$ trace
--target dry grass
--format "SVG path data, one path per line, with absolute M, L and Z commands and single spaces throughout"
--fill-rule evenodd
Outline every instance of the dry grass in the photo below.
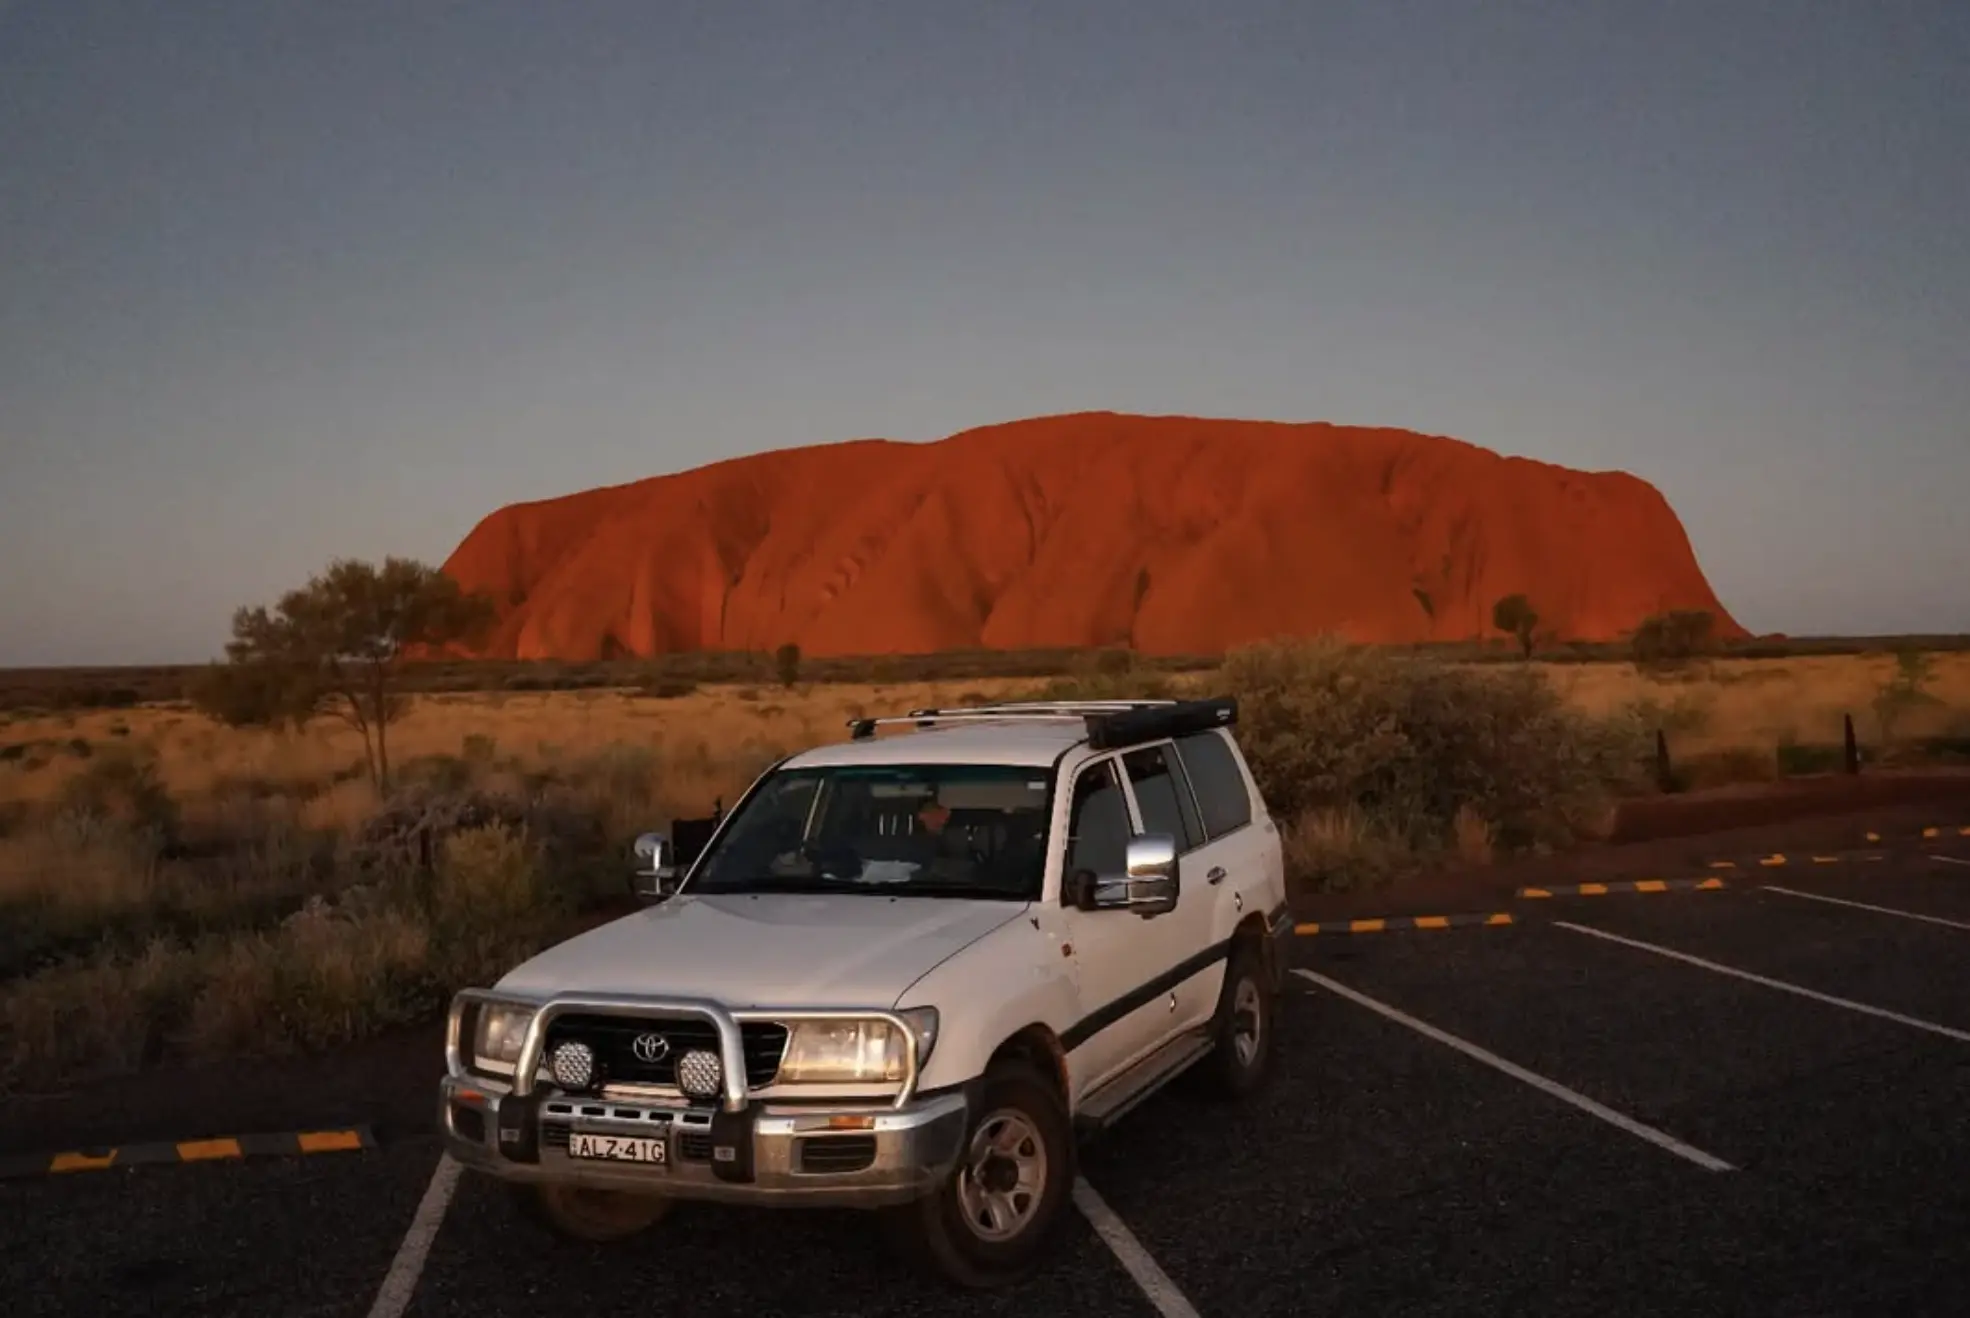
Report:
M 386 803 L 363 778 L 356 733 L 330 720 L 293 734 L 226 729 L 177 704 L 6 716 L 0 722 L 0 1086 L 53 1084 L 82 1073 L 127 1070 L 167 1053 L 323 1047 L 434 1010 L 454 986 L 486 980 L 553 937 L 596 895 L 621 892 L 623 847 L 635 832 L 730 802 L 779 753 L 845 737 L 852 717 L 1037 693 L 1034 678 L 968 678 L 948 682 L 491 692 L 418 694 L 390 740 L 401 791 Z M 1460 682 L 1435 679 L 1400 699 L 1412 726 L 1408 749 L 1384 764 L 1335 719 L 1380 717 L 1344 683 L 1335 699 L 1309 697 L 1291 684 L 1254 703 L 1250 737 L 1282 746 L 1275 768 L 1301 776 L 1281 803 L 1294 874 L 1319 887 L 1375 886 L 1431 857 L 1479 865 L 1534 838 L 1592 835 L 1612 818 L 1609 803 L 1585 789 L 1553 819 L 1552 794 L 1527 783 L 1603 779 L 1589 736 L 1575 755 L 1567 720 L 1510 691 L 1509 675 L 1488 714 L 1464 727 Z M 1649 679 L 1625 663 L 1532 665 L 1575 712 L 1624 730 L 1664 728 L 1674 756 L 1713 778 L 1756 779 L 1782 772 L 1788 743 L 1838 745 L 1848 712 L 1866 743 L 1879 740 L 1871 701 L 1896 670 L 1892 656 L 1724 660 L 1674 680 Z M 1910 712 L 1903 736 L 1970 735 L 1970 653 L 1935 655 L 1932 704 Z M 1107 675 L 1090 671 L 1047 685 L 1051 695 L 1218 690 L 1227 673 Z M 408 824 L 445 818 L 428 868 L 390 841 Z M 1345 764 L 1305 761 L 1295 729 L 1309 718 L 1349 753 Z M 1357 782 L 1407 794 L 1400 810 L 1349 797 Z M 1464 777 L 1430 767 L 1465 754 Z M 1520 665 L 1472 665 L 1497 676 Z
M 677 698 L 649 697 L 626 690 L 440 694 L 415 697 L 411 714 L 392 730 L 392 757 L 399 766 L 424 756 L 464 756 L 469 738 L 489 743 L 495 755 L 523 769 L 550 770 L 624 746 L 647 748 L 659 761 L 668 805 L 690 813 L 741 790 L 753 769 L 785 749 L 844 738 L 852 716 L 1029 693 L 1035 684 L 1019 678 L 889 685 L 707 686 Z M 0 766 L 0 804 L 51 802 L 99 749 L 124 741 L 155 747 L 164 785 L 186 807 L 239 787 L 304 798 L 315 823 L 345 823 L 374 807 L 366 786 L 356 778 L 362 750 L 355 733 L 330 721 L 293 735 L 225 729 L 177 706 L 17 717 L 0 732 L 0 745 L 23 748 Z M 1783 743 L 1838 743 L 1844 714 L 1852 714 L 1864 742 L 1879 737 L 1870 701 L 1894 672 L 1894 658 L 1884 655 L 1719 661 L 1680 679 L 1652 680 L 1627 663 L 1534 665 L 1571 704 L 1598 716 L 1630 710 L 1666 728 L 1674 753 L 1697 754 L 1742 748 L 1766 754 Z M 1933 690 L 1942 704 L 1910 714 L 1904 733 L 1915 736 L 1960 732 L 1970 711 L 1970 653 L 1936 654 Z M 1175 689 L 1210 689 L 1214 674 L 1194 674 L 1161 679 Z M 76 742 L 89 744 L 89 759 L 73 752 Z
M 1654 680 L 1625 663 L 1541 666 L 1567 700 L 1590 712 L 1604 714 L 1650 702 L 1659 710 L 1674 751 L 1696 754 L 1744 749 L 1767 753 L 1785 743 L 1838 743 L 1843 737 L 1843 715 L 1853 715 L 1859 739 L 1877 742 L 1881 733 L 1871 706 L 1877 691 L 1895 675 L 1896 663 L 1892 655 L 1803 657 L 1774 660 L 1721 660 L 1674 680 Z M 1970 709 L 1970 653 L 1935 654 L 1933 692 L 1941 703 L 1910 715 L 1902 732 L 1914 736 L 1960 733 Z
M 972 697 L 994 699 L 1028 689 L 1032 683 L 1003 678 L 943 684 L 705 687 L 679 698 L 648 697 L 629 690 L 445 694 L 414 696 L 410 713 L 390 730 L 392 762 L 400 767 L 426 756 L 468 756 L 468 743 L 523 770 L 550 770 L 627 747 L 645 748 L 662 763 L 665 788 L 680 809 L 708 809 L 716 795 L 730 796 L 775 755 L 809 744 L 845 738 L 850 718 Z M 356 783 L 362 757 L 360 737 L 332 719 L 313 724 L 298 734 L 224 728 L 173 705 L 16 718 L 0 734 L 0 742 L 28 747 L 13 764 L 0 764 L 0 801 L 49 802 L 90 762 L 66 750 L 75 739 L 100 748 L 123 738 L 156 749 L 163 783 L 175 799 L 192 803 L 240 786 L 305 797 L 339 784 Z M 361 786 L 345 786 L 349 814 L 364 809 Z M 110 732 L 117 724 L 128 729 L 120 739 Z

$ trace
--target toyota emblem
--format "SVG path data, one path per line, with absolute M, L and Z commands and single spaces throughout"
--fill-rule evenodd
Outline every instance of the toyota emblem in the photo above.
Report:
M 656 1063 L 666 1058 L 670 1052 L 670 1044 L 663 1035 L 653 1032 L 646 1032 L 635 1037 L 631 1045 L 633 1053 L 638 1060 L 645 1063 Z

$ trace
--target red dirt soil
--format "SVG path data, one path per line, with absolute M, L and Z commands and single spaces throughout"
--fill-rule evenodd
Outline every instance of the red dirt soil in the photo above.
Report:
M 1392 429 L 1093 413 L 1031 419 L 966 431 L 932 444 L 864 440 L 763 453 L 643 481 L 498 509 L 472 530 L 443 566 L 462 585 L 491 592 L 503 611 L 483 657 L 577 661 L 699 650 L 760 650 L 793 641 L 810 656 L 1127 645 L 1149 654 L 1209 654 L 1257 640 L 1331 632 L 1357 642 L 1399 643 L 1492 636 L 1491 607 L 1501 596 L 1522 591 L 1558 639 L 1614 640 L 1649 614 L 1678 607 L 1711 611 L 1721 638 L 1746 635 L 1709 588 L 1678 517 L 1653 485 L 1623 472 L 1588 473 L 1495 453 L 1458 440 Z

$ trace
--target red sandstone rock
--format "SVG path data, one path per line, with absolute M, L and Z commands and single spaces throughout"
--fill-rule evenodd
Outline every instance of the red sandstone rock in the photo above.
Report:
M 1679 520 L 1655 487 L 1625 472 L 1588 473 L 1494 453 L 1460 441 L 1390 429 L 1091 413 L 1033 419 L 976 429 L 928 445 L 866 440 L 758 454 L 670 475 L 497 510 L 478 524 L 443 565 L 464 587 L 488 589 L 502 604 L 502 621 L 482 653 L 491 657 L 572 660 L 693 650 L 769 649 L 791 640 L 810 656 L 1130 644 L 1148 653 L 1213 653 L 1253 640 L 1330 631 L 1358 641 L 1402 642 L 1495 636 L 1490 613 L 1497 598 L 1522 591 L 1559 639 L 1614 640 L 1649 614 L 1678 607 L 1712 611 L 1720 638 L 1746 635 L 1711 592 Z

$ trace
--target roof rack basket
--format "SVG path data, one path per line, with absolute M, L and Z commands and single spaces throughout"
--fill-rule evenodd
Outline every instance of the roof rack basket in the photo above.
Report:
M 852 740 L 871 739 L 881 726 L 908 724 L 921 728 L 968 722 L 1044 721 L 1081 720 L 1092 748 L 1100 751 L 1235 725 L 1239 708 L 1233 695 L 1189 700 L 1163 699 L 1007 702 L 956 707 L 915 709 L 904 715 L 849 720 Z

